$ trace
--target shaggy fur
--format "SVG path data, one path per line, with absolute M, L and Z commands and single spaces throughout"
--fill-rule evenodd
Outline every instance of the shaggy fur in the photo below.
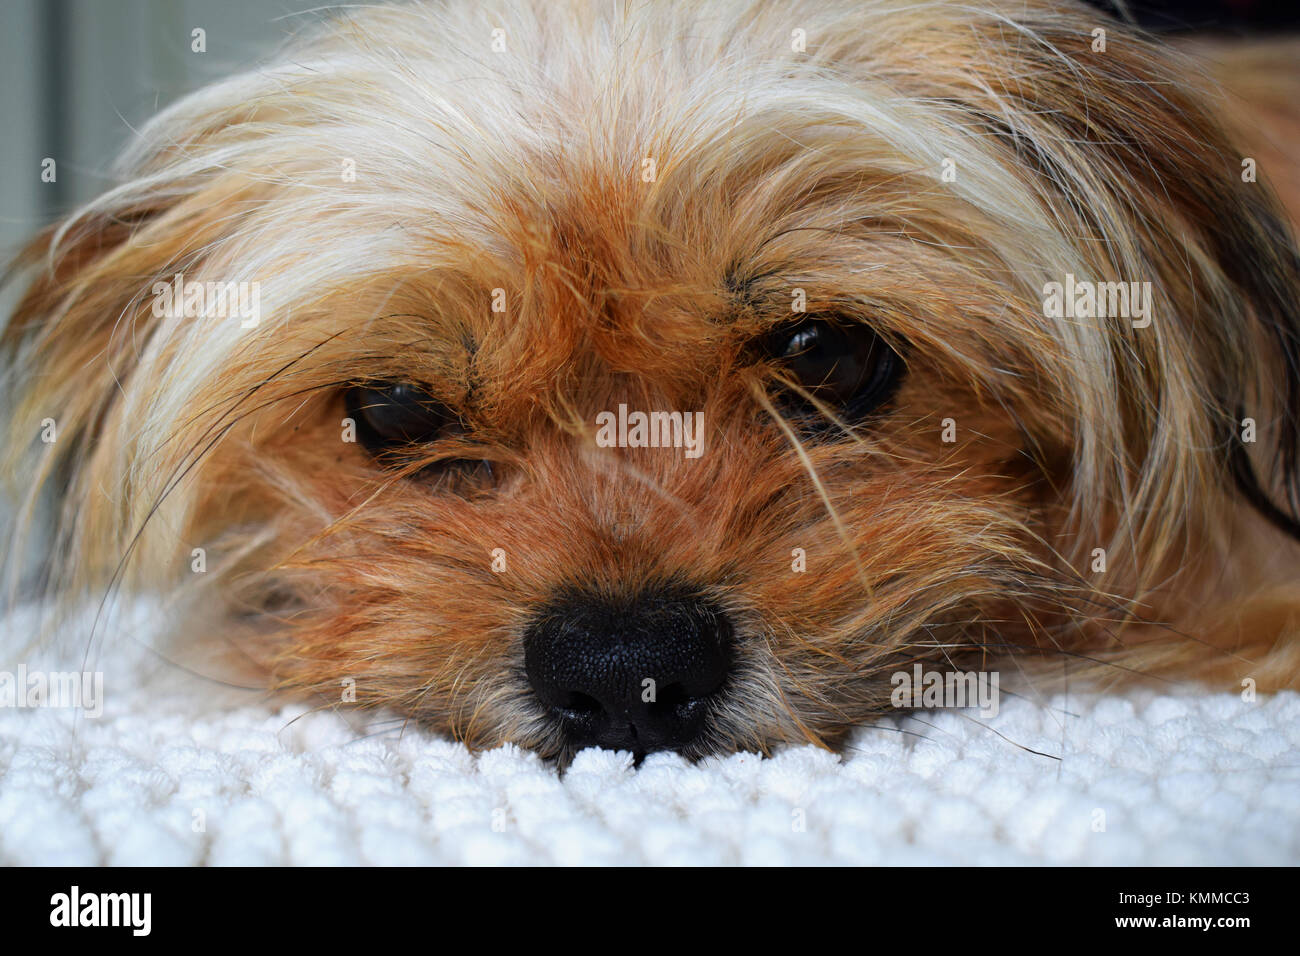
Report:
M 452 2 L 340 11 L 270 69 L 232 79 L 177 102 L 146 126 L 121 163 L 123 183 L 38 239 L 17 268 L 27 290 L 7 330 L 8 456 L 30 526 L 44 488 L 59 501 L 58 531 L 40 585 L 65 601 L 126 586 L 188 596 L 184 643 L 222 634 L 274 687 L 391 708 L 482 747 L 508 739 L 556 756 L 567 746 L 522 672 L 521 630 L 555 595 L 575 586 L 617 597 L 662 584 L 706 594 L 736 625 L 737 669 L 688 755 L 835 740 L 889 707 L 889 673 L 917 661 L 1113 679 L 1191 677 L 1227 686 L 1300 687 L 1295 541 L 1300 262 L 1261 161 L 1258 183 L 1242 181 L 1242 152 L 1222 129 L 1213 95 L 1192 88 L 1202 69 L 1074 2 L 589 2 Z M 810 315 L 870 325 L 907 360 L 901 388 L 877 414 L 812 434 L 784 416 L 778 397 L 795 386 L 752 343 L 789 321 L 797 288 Z M 465 429 L 394 463 L 345 440 L 345 388 L 370 381 L 415 382 L 459 414 Z M 619 406 L 704 412 L 705 453 L 596 447 L 595 417 Z M 1047 317 L 1043 286 L 1064 277 L 1153 284 L 1153 322 Z M 155 317 L 150 289 L 180 272 L 190 281 L 260 282 L 262 321 L 249 330 L 236 317 Z M 454 458 L 489 465 L 432 472 L 425 466 Z

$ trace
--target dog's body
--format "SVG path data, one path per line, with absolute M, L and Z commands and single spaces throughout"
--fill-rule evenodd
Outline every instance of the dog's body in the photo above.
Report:
M 557 3 L 540 1 L 366 9 L 323 29 L 279 68 L 207 89 L 164 112 L 130 151 L 124 184 L 46 236 L 29 252 L 30 288 L 7 332 L 17 405 L 9 441 L 33 514 L 40 488 L 59 483 L 63 516 L 47 584 L 62 596 L 115 586 L 189 588 L 279 687 L 394 708 L 480 746 L 510 739 L 554 756 L 588 743 L 699 754 L 794 741 L 828 742 L 890 707 L 890 674 L 914 663 L 1189 678 L 1266 690 L 1300 683 L 1295 495 L 1300 368 L 1300 264 L 1270 182 L 1295 203 L 1284 143 L 1238 148 L 1183 60 L 1073 3 Z M 212 295 L 227 283 L 254 283 L 259 315 L 229 314 Z M 628 414 L 658 412 L 664 442 L 638 441 Z M 695 420 L 704 425 L 696 456 L 674 441 Z M 1245 89 L 1255 74 L 1233 58 L 1224 75 Z

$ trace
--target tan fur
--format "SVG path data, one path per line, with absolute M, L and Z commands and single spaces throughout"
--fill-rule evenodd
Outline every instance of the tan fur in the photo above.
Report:
M 1280 165 L 1261 158 L 1261 183 L 1247 184 L 1210 92 L 1193 89 L 1187 63 L 1073 3 L 561 3 L 540 1 L 369 9 L 341 14 L 268 75 L 235 79 L 170 108 L 125 159 L 124 185 L 45 236 L 27 254 L 29 290 L 6 333 L 16 404 L 7 445 L 32 515 L 40 487 L 65 474 L 55 591 L 65 600 L 109 587 L 191 588 L 190 549 L 207 547 L 212 568 L 194 602 L 219 602 L 273 686 L 337 700 L 340 681 L 355 680 L 359 705 L 390 707 L 482 747 L 507 739 L 556 755 L 564 746 L 522 677 L 520 636 L 532 613 L 568 584 L 623 594 L 656 582 L 687 582 L 720 603 L 737 624 L 739 678 L 691 754 L 836 739 L 889 708 L 889 672 L 918 660 L 1115 679 L 1192 677 L 1229 690 L 1250 676 L 1264 689 L 1299 686 L 1297 546 L 1245 504 L 1227 468 L 1243 412 L 1258 422 L 1260 441 L 1247 449 L 1273 501 L 1286 502 L 1293 372 L 1284 360 L 1299 331 L 1297 257 L 1269 191 Z M 789 320 L 793 288 L 806 290 L 808 312 L 868 324 L 907 353 L 908 375 L 886 413 L 815 441 L 779 419 L 780 369 L 752 357 L 755 338 Z M 418 382 L 462 414 L 470 428 L 406 469 L 385 469 L 340 437 L 347 384 L 383 379 Z M 157 319 L 148 310 L 152 282 L 186 277 L 261 281 L 264 317 L 253 331 L 217 318 Z M 596 448 L 593 418 L 623 401 L 636 408 L 704 411 L 706 454 Z M 1042 286 L 1065 275 L 1154 284 L 1154 324 L 1047 318 Z M 452 457 L 491 462 L 493 472 L 420 478 L 414 466 Z M 55 445 L 33 443 L 45 417 L 60 423 Z M 1093 52 L 1092 28 L 1107 23 L 1108 51 Z M 506 29 L 508 53 L 490 51 L 493 28 Z M 956 420 L 957 442 L 940 441 L 943 419 Z M 807 551 L 807 572 L 791 572 L 793 549 Z M 807 31 L 807 52 L 790 50 L 793 29 Z

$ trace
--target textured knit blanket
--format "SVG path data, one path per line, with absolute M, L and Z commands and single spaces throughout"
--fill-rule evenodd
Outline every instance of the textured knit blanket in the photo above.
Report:
M 39 679 L 41 663 L 80 666 L 83 652 L 54 661 L 14 657 L 33 629 L 31 614 L 16 613 L 0 624 L 0 649 L 7 649 L 0 693 L 0 864 L 889 864 L 1300 864 L 1300 695 L 1292 693 L 1246 701 L 1235 695 L 1070 693 L 1041 700 L 1005 696 L 998 716 L 986 720 L 976 711 L 934 711 L 896 717 L 857 732 L 841 755 L 806 747 L 785 748 L 768 759 L 742 753 L 692 764 L 674 755 L 652 755 L 637 769 L 630 755 L 589 749 L 563 774 L 528 753 L 510 746 L 478 754 L 395 719 L 368 719 L 275 701 L 258 692 L 228 693 L 149 650 L 149 604 L 116 613 L 95 644 L 90 667 L 104 675 L 101 696 L 87 680 L 80 710 L 49 693 L 40 707 L 3 690 Z

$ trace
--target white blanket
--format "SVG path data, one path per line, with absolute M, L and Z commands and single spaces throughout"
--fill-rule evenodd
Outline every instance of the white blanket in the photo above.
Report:
M 0 864 L 828 864 L 1300 864 L 1300 695 L 1292 693 L 1247 702 L 1233 695 L 1131 693 L 1123 696 L 1074 693 L 1038 703 L 1004 696 L 1000 715 L 985 721 L 974 712 L 930 712 L 859 730 L 842 756 L 806 747 L 784 749 L 770 759 L 740 754 L 693 764 L 672 755 L 652 755 L 636 770 L 629 755 L 593 750 L 580 754 L 564 777 L 529 753 L 510 746 L 479 754 L 393 719 L 360 726 L 340 714 L 284 705 L 251 691 L 235 701 L 146 650 L 152 607 L 141 605 L 114 616 L 90 665 L 105 674 L 103 716 L 56 707 L 0 707 Z M 0 623 L 4 665 L 16 678 L 15 649 L 31 634 L 31 616 L 19 613 Z

